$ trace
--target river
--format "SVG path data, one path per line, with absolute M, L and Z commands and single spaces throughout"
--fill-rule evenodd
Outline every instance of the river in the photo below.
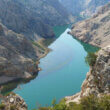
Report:
M 86 74 L 89 70 L 89 66 L 85 63 L 85 58 L 88 52 L 94 52 L 98 49 L 90 45 L 80 42 L 72 37 L 72 36 L 66 33 L 71 30 L 66 26 L 58 26 L 54 28 L 55 34 L 56 32 L 57 39 L 52 43 L 48 46 L 52 51 L 46 56 L 40 60 L 40 62 L 39 67 L 42 68 L 42 71 L 40 71 L 37 77 L 33 80 L 26 84 L 24 84 L 20 85 L 20 89 L 16 89 L 13 91 L 23 97 L 27 104 L 28 104 L 29 110 L 31 110 L 41 105 L 44 106 L 50 105 L 52 100 L 55 98 L 58 101 L 66 96 L 72 95 L 80 91 L 82 82 L 83 82 L 86 76 Z

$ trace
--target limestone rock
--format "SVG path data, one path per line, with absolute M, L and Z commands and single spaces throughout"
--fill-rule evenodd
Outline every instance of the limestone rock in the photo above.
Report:
M 10 109 L 17 110 L 27 110 L 27 105 L 23 99 L 18 95 L 14 93 L 12 93 L 2 99 L 1 103 L 5 105 L 5 106 L 4 110 L 12 110 Z
M 94 45 L 100 47 L 104 47 L 110 44 L 110 3 L 101 8 L 97 14 L 96 14 L 91 18 L 80 22 L 75 24 L 75 26 L 74 24 L 70 33 L 71 34 L 76 37 L 76 38 L 92 45 Z

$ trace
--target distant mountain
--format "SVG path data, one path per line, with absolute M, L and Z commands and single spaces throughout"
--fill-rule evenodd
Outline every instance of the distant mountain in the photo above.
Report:
M 109 2 L 110 2 L 110 0 L 85 0 L 85 4 L 84 8 L 86 9 L 82 9 L 84 10 L 80 13 L 81 15 L 86 17 L 87 16 L 91 16 L 96 13 L 98 13 L 96 12 L 100 9 L 99 8 L 103 6 Z
M 75 15 L 79 16 L 80 15 L 84 17 L 90 16 L 94 14 L 100 6 L 102 6 L 109 2 L 109 0 L 59 0 L 63 5 L 63 6 L 69 10 L 67 11 L 71 11 L 69 12 L 73 13 L 73 15 Z
M 72 17 L 66 10 L 58 1 L 59 0 L 0 0 L 0 18 L 1 22 L 11 30 L 15 31 L 14 32 L 23 34 L 31 40 L 36 39 L 40 37 L 38 36 L 46 38 L 49 37 L 53 37 L 54 35 L 53 31 L 51 27 L 52 26 L 57 25 L 61 25 L 66 24 L 71 22 Z
M 80 40 L 81 40 L 87 43 L 100 47 L 104 47 L 110 44 L 110 3 L 108 3 L 108 4 L 104 6 L 99 10 L 97 14 L 96 14 L 91 18 L 80 22 L 75 24 L 75 25 L 72 26 L 72 29 L 70 33 L 71 34 Z

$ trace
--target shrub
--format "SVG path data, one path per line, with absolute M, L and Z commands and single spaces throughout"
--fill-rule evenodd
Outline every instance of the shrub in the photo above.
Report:
M 96 64 L 97 55 L 94 53 L 90 53 L 92 52 L 88 53 L 88 54 L 85 59 L 86 63 L 91 66 L 94 66 L 95 62 Z
M 45 107 L 40 107 L 39 110 L 51 110 L 49 108 Z
M 83 97 L 80 102 L 82 103 L 80 103 L 81 105 L 81 110 L 98 110 L 97 106 L 98 108 L 98 98 L 93 95 L 91 95 L 87 97 Z
M 73 102 L 70 102 L 69 105 L 66 104 L 64 100 L 57 104 L 54 105 L 56 106 L 50 107 L 45 107 L 38 110 L 110 110 L 110 94 L 109 96 L 107 95 L 104 96 L 99 98 L 93 95 L 89 95 L 91 96 L 84 97 L 80 100 L 80 104 L 77 104 Z
M 0 110 L 4 110 L 5 108 L 5 104 L 0 104 Z
M 52 104 L 52 106 L 55 106 L 56 104 L 56 99 L 53 99 Z
M 11 105 L 10 108 L 10 110 L 16 110 L 16 106 L 15 105 Z
M 99 98 L 99 102 L 100 110 L 110 110 L 110 96 L 105 95 L 105 96 L 100 99 Z

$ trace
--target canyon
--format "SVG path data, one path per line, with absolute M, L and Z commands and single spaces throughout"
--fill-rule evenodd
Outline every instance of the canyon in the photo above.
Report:
M 12 91 L 17 94 L 7 96 L 4 102 L 6 104 L 8 103 L 10 107 L 10 98 L 15 100 L 20 99 L 19 103 L 13 101 L 12 103 L 18 104 L 17 108 L 21 110 L 24 105 L 24 110 L 31 109 L 35 106 L 36 101 L 40 101 L 43 106 L 48 103 L 50 106 L 50 101 L 56 96 L 58 102 L 61 98 L 65 97 L 67 105 L 72 102 L 80 103 L 80 99 L 81 99 L 92 94 L 100 98 L 105 95 L 110 95 L 110 5 L 109 0 L 71 0 L 21 0 L 0 0 L 0 92 L 5 87 L 6 92 Z M 90 53 L 94 53 L 96 57 L 94 65 L 90 65 L 90 70 L 85 61 L 85 56 Z M 25 80 L 29 83 L 17 83 L 12 89 L 8 90 L 8 86 L 20 80 Z M 53 27 L 58 26 L 56 33 Z M 64 25 L 73 23 L 72 28 L 70 25 L 66 26 Z M 87 74 L 85 80 L 85 73 L 89 70 Z M 83 20 L 78 22 L 72 23 L 79 20 Z M 19 85 L 22 89 L 18 89 Z M 22 106 L 18 106 L 21 102 Z M 20 97 L 21 95 L 24 99 L 24 100 Z M 67 96 L 73 94 L 73 96 Z M 28 104 L 29 108 L 26 108 Z M 85 81 L 82 83 L 83 79 Z M 81 82 L 82 84 L 80 89 Z M 58 27 L 63 26 L 60 28 Z
M 95 63 L 93 67 L 92 65 L 90 68 L 90 71 L 87 73 L 86 78 L 83 83 L 81 89 L 82 87 L 81 91 L 82 92 L 80 92 L 75 95 L 68 97 L 66 97 L 66 103 L 74 102 L 79 103 L 79 102 L 82 97 L 89 96 L 90 94 L 94 94 L 95 96 L 100 97 L 106 94 L 110 95 L 110 45 L 107 46 L 103 48 L 97 53 L 95 54 L 97 54 L 97 58 Z
M 45 40 L 50 38 L 51 39 L 55 37 L 55 35 L 52 28 L 53 25 L 63 25 L 72 22 L 73 18 L 71 14 L 69 14 L 57 0 L 55 1 L 51 0 L 47 1 L 35 0 L 0 0 L 0 60 L 0 84 L 3 84 L 14 80 L 21 79 L 25 79 L 33 77 L 36 73 L 37 75 L 39 70 L 38 65 L 38 61 L 39 59 L 47 54 L 49 50 L 48 51 L 47 47 L 40 43 L 41 40 L 45 41 Z

